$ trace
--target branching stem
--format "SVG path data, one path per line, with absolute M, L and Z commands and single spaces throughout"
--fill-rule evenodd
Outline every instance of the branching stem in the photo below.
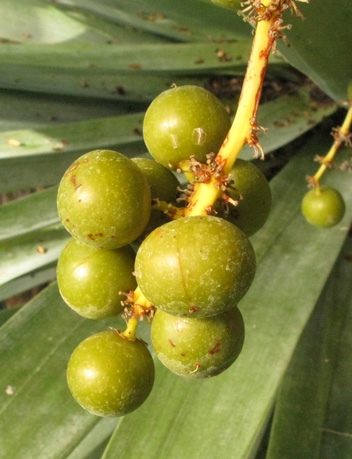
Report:
M 335 140 L 331 147 L 329 151 L 324 158 L 320 159 L 321 165 L 317 172 L 314 176 L 309 178 L 313 186 L 319 186 L 321 178 L 328 167 L 331 167 L 334 158 L 341 144 L 344 143 L 351 146 L 351 138 L 350 129 L 352 122 L 352 101 L 344 121 L 341 127 L 335 128 L 332 133 Z
M 271 50 L 279 33 L 277 29 L 280 25 L 279 21 L 282 11 L 278 8 L 269 19 L 260 20 L 257 25 L 251 52 L 236 114 L 232 125 L 215 159 L 218 164 L 223 166 L 224 174 L 229 174 L 239 154 L 246 143 L 254 147 L 255 151 L 255 156 L 263 156 L 263 152 L 258 140 L 257 135 L 260 129 L 257 123 L 257 114 L 261 92 Z M 201 183 L 195 184 L 195 191 L 184 213 L 185 216 L 196 215 L 206 215 L 209 207 L 213 206 L 214 202 L 221 197 L 223 191 L 216 186 L 216 178 L 212 176 L 212 180 L 208 183 Z M 263 2 L 263 13 L 266 7 L 270 2 L 267 0 Z

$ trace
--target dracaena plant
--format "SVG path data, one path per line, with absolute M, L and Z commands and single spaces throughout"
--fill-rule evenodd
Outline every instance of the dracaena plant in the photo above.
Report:
M 259 457 L 274 458 L 350 457 L 351 427 L 349 412 L 352 396 L 349 388 L 351 332 L 351 246 L 349 232 L 351 217 L 351 71 L 349 59 L 351 5 L 347 2 L 292 1 L 173 0 L 34 1 L 3 2 L 1 15 L 0 136 L 0 237 L 1 455 L 16 458 L 106 458 L 143 456 L 147 458 Z

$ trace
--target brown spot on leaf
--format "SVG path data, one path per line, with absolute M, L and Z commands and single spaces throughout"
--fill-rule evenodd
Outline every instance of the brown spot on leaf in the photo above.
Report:
M 132 69 L 141 69 L 141 65 L 136 63 L 133 63 L 128 66 Z
M 219 61 L 222 62 L 228 62 L 232 60 L 232 57 L 228 54 L 226 53 L 222 50 L 217 50 L 216 53 L 217 56 Z

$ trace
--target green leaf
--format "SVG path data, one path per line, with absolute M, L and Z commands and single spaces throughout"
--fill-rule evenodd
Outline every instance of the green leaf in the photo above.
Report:
M 211 40 L 220 41 L 242 38 L 244 36 L 250 37 L 251 28 L 241 20 L 235 12 L 230 12 L 202 0 L 194 0 L 190 2 L 186 0 L 143 0 L 135 0 L 131 2 L 127 0 L 104 0 L 97 2 L 90 0 L 73 0 L 69 2 L 72 7 L 96 13 L 118 24 L 122 24 L 174 40 L 181 41 L 207 41 Z
M 239 67 L 244 71 L 250 54 L 252 39 L 231 43 L 151 44 L 114 45 L 84 44 L 23 46 L 5 45 L 0 46 L 0 62 L 4 70 L 9 67 L 14 70 L 13 79 L 21 78 L 21 68 L 30 66 L 33 72 L 43 76 L 43 71 L 59 71 L 63 74 L 68 73 L 88 79 L 91 74 L 125 74 L 152 73 L 159 74 L 163 72 L 177 74 L 208 73 L 225 69 L 235 70 Z M 282 64 L 282 59 L 273 56 L 272 63 L 278 62 Z M 18 71 L 17 76 L 15 71 L 16 67 Z
M 53 187 L 40 192 L 29 195 L 0 206 L 0 242 L 50 225 L 59 222 L 58 212 L 56 206 L 57 187 Z
M 15 130 L 21 129 L 38 128 L 59 124 L 98 118 L 109 117 L 124 114 L 132 108 L 137 111 L 145 108 L 145 105 L 140 106 L 139 104 L 131 107 L 131 104 L 116 104 L 116 102 L 107 100 L 103 101 L 85 98 L 45 95 L 38 93 L 19 92 L 10 90 L 4 91 L 0 91 L 0 131 Z
M 286 22 L 292 22 L 293 28 L 287 34 L 288 40 L 291 46 L 289 47 L 282 43 L 279 46 L 280 51 L 289 62 L 309 77 L 329 96 L 339 102 L 347 99 L 348 84 L 351 80 L 352 67 L 350 55 L 350 46 L 352 39 L 351 27 L 352 15 L 352 2 L 345 2 L 338 4 L 333 1 L 313 1 L 308 5 L 299 2 L 299 8 L 306 18 L 306 22 L 298 18 L 292 19 L 287 15 Z
M 34 270 L 48 265 L 57 260 L 63 248 L 70 236 L 61 224 L 52 225 L 3 242 L 0 245 L 0 285 L 17 278 Z
M 341 427 L 334 423 L 330 425 L 330 431 L 326 427 L 325 419 L 330 392 L 338 354 L 347 362 L 346 356 L 346 345 L 340 337 L 346 335 L 346 330 L 349 326 L 352 303 L 352 292 L 351 288 L 352 274 L 350 262 L 346 258 L 350 255 L 352 248 L 352 241 L 348 238 L 336 265 L 323 291 L 313 314 L 304 330 L 283 380 L 276 404 L 273 423 L 267 455 L 267 459 L 288 458 L 296 457 L 299 445 L 299 459 L 310 459 L 316 457 L 350 457 L 351 451 L 351 438 L 345 437 L 341 442 L 342 450 L 337 450 L 334 445 L 324 444 L 324 435 L 329 444 L 329 437 L 335 438 L 333 430 L 339 431 Z M 344 407 L 342 411 L 346 411 L 346 391 L 340 389 L 337 393 L 344 394 L 340 397 Z M 344 371 L 343 376 L 345 382 L 348 372 Z
M 68 166 L 81 154 L 99 148 L 108 148 L 135 156 L 145 149 L 141 133 L 143 114 L 138 113 L 116 117 L 98 119 L 47 127 L 40 129 L 30 129 L 11 131 L 0 133 L 0 159 L 1 163 L 0 176 L 0 192 L 9 191 L 34 187 L 52 185 L 58 183 Z M 16 142 L 14 147 L 12 144 L 13 140 Z
M 344 326 L 341 331 L 339 345 L 338 353 L 333 380 L 331 385 L 329 401 L 326 412 L 324 423 L 322 427 L 322 435 L 320 455 L 321 459 L 328 459 L 332 457 L 336 457 L 343 459 L 349 459 L 352 454 L 352 424 L 350 415 L 352 407 L 352 394 L 350 381 L 352 376 L 352 368 L 350 356 L 352 351 L 352 309 L 351 292 L 349 301 L 350 307 Z M 351 257 L 351 249 L 348 256 Z
M 18 277 L 11 281 L 7 282 L 0 286 L 0 302 L 14 295 L 16 295 L 29 290 L 35 287 L 43 285 L 51 281 L 55 280 L 56 276 L 56 259 L 55 262 L 47 264 L 42 268 L 32 270 L 26 274 L 22 276 Z
M 0 312 L 0 327 L 17 312 L 19 308 L 13 308 L 9 309 L 1 309 Z
M 25 78 L 20 69 L 14 66 L 3 67 L 3 71 L 0 75 L 0 86 L 9 89 L 32 91 L 40 93 L 56 94 L 70 96 L 98 99 L 103 99 L 97 103 L 103 104 L 105 100 L 113 100 L 118 101 L 123 104 L 145 104 L 151 102 L 152 99 L 163 90 L 171 87 L 175 80 L 174 76 L 170 74 L 166 75 L 146 75 L 137 72 L 133 75 L 107 74 L 93 73 L 87 78 L 83 75 L 77 74 L 70 71 L 63 72 L 58 69 L 45 69 L 45 72 L 40 72 L 37 67 L 26 66 L 26 71 Z M 209 78 L 196 76 L 181 76 L 177 79 L 178 85 L 189 84 L 197 84 L 201 85 Z M 14 78 L 15 73 L 20 77 Z
M 66 459 L 95 459 L 101 456 L 104 451 L 107 444 L 119 420 L 112 418 L 104 418 L 99 421 L 83 440 L 81 441 L 77 447 Z
M 0 76 L 0 85 L 4 88 L 17 89 L 94 98 L 115 99 L 125 102 L 129 101 L 149 103 L 163 88 L 168 88 L 177 80 L 177 84 L 201 84 L 208 80 L 210 75 L 229 70 L 238 75 L 243 75 L 251 46 L 250 40 L 243 40 L 235 43 L 159 44 L 117 45 L 40 45 L 24 46 L 4 45 L 0 46 L 0 61 L 2 69 Z M 273 58 L 272 63 L 282 63 L 281 58 Z M 204 75 L 201 80 L 198 75 Z
M 17 0 L 15 3 L 10 0 L 2 0 L 1 7 L 0 27 L 2 40 L 26 44 L 39 43 L 55 43 L 77 41 L 84 41 L 103 42 L 107 40 L 106 35 L 94 29 L 73 17 L 68 15 L 61 11 L 53 5 L 41 0 L 33 0 L 29 3 L 25 0 Z

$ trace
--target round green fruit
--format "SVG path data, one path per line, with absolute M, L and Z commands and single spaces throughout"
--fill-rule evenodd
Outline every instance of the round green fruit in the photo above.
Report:
M 80 242 L 73 238 L 66 245 L 59 258 L 57 268 L 57 278 L 59 290 L 64 300 L 75 312 L 84 317 L 92 319 L 101 319 L 114 316 L 124 311 L 120 302 L 126 298 L 119 292 L 127 292 L 136 289 L 136 281 L 133 275 L 135 254 L 132 248 L 128 246 L 113 250 L 96 249 Z
M 57 201 L 60 218 L 67 230 L 75 237 L 82 242 L 95 247 L 107 249 L 115 249 L 128 244 L 138 238 L 145 228 L 150 218 L 151 206 L 151 194 L 148 182 L 141 170 L 128 158 L 121 154 L 110 150 L 95 150 L 80 157 L 69 167 L 60 182 Z
M 257 232 L 265 223 L 269 215 L 271 207 L 271 192 L 269 182 L 257 166 L 251 162 L 241 159 L 237 159 L 230 173 L 233 177 L 234 182 L 233 186 L 235 189 L 228 188 L 227 192 L 230 197 L 239 203 L 237 206 L 229 204 L 229 213 L 225 218 L 237 226 L 248 236 L 250 236 Z
M 146 177 L 149 183 L 151 189 L 152 199 L 163 201 L 170 203 L 176 200 L 178 191 L 177 189 L 180 185 L 179 181 L 171 171 L 162 165 L 151 159 L 139 158 L 135 158 L 131 160 L 139 167 Z M 138 240 L 140 242 L 155 229 L 171 220 L 165 213 L 157 208 L 152 208 L 149 222 L 145 230 Z
M 190 378 L 203 378 L 215 376 L 223 372 L 236 360 L 242 349 L 244 338 L 244 324 L 240 310 L 236 307 L 217 316 L 197 319 L 179 317 L 157 310 L 152 323 L 152 342 L 156 353 L 161 362 L 171 371 L 179 375 Z
M 95 415 L 107 417 L 124 416 L 137 408 L 146 400 L 152 389 L 154 380 L 154 362 L 147 347 L 143 342 L 129 340 L 123 337 L 116 331 L 106 331 L 94 335 L 81 342 L 72 355 L 68 363 L 67 376 L 68 385 L 73 396 L 84 409 Z
M 150 186 L 152 199 L 158 199 L 162 201 L 171 202 L 175 200 L 178 192 L 177 188 L 181 185 L 175 175 L 167 168 L 153 160 L 144 158 L 133 158 L 132 161 L 139 167 L 146 177 Z
M 332 188 L 324 186 L 319 186 L 307 192 L 302 201 L 302 213 L 308 222 L 315 226 L 325 228 L 329 228 L 339 223 L 343 218 L 345 211 L 345 206 L 344 199 L 338 191 Z
M 176 169 L 179 163 L 193 156 L 200 162 L 206 162 L 206 154 L 217 153 L 221 146 L 231 126 L 230 117 L 222 103 L 210 92 L 200 87 L 188 85 L 169 89 L 160 94 L 151 104 L 146 112 L 143 127 L 144 140 L 151 154 L 156 161 L 169 168 Z
M 137 282 L 143 293 L 153 305 L 162 310 L 171 314 L 188 317 L 205 317 L 219 314 L 235 306 L 248 290 L 254 278 L 256 264 L 254 251 L 250 242 L 243 232 L 226 220 L 211 216 L 195 216 L 181 218 L 165 224 L 152 232 L 142 243 L 137 253 L 135 267 L 135 271 Z

